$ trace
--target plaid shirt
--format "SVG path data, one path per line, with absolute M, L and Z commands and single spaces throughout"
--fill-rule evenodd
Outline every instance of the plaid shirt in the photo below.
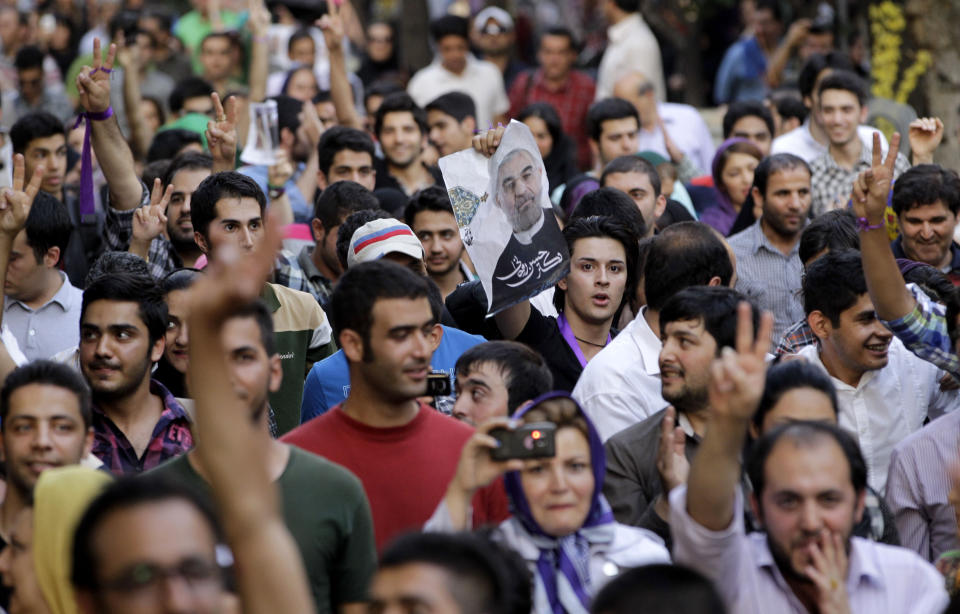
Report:
M 332 282 L 321 273 L 312 260 L 311 256 L 315 246 L 303 246 L 303 248 L 295 259 L 291 251 L 283 250 L 278 254 L 275 264 L 274 277 L 274 282 L 292 289 L 310 293 L 326 311 L 332 291 Z
M 915 284 L 906 284 L 916 301 L 913 311 L 898 319 L 883 322 L 901 341 L 914 354 L 948 372 L 956 378 L 960 378 L 960 360 L 956 353 L 948 331 L 945 307 L 933 301 Z
M 852 169 L 841 168 L 830 155 L 829 150 L 815 159 L 810 165 L 811 173 L 812 212 L 815 217 L 828 211 L 845 207 L 851 195 L 854 181 L 861 172 L 869 169 L 872 164 L 872 147 L 862 144 L 860 157 Z M 894 180 L 901 174 L 910 168 L 909 160 L 902 154 L 898 153 L 895 164 L 894 175 Z
M 106 221 L 104 229 L 105 240 L 109 249 L 115 251 L 128 251 L 133 233 L 133 218 L 137 208 L 121 211 L 109 206 L 106 209 Z M 171 242 L 161 234 L 153 240 L 149 246 L 147 262 L 151 275 L 156 279 L 161 279 L 174 270 L 183 267 L 182 259 L 177 255 Z M 149 205 L 151 195 L 144 184 L 140 207 Z
M 169 459 L 180 455 L 193 448 L 193 442 L 189 419 L 184 409 L 172 394 L 160 382 L 150 379 L 150 393 L 161 398 L 164 405 L 164 409 L 153 431 L 151 439 L 142 456 L 138 458 L 135 450 L 125 435 L 102 410 L 94 405 L 93 412 L 94 442 L 92 451 L 114 475 L 135 474 L 154 468 Z
M 817 339 L 805 318 L 796 322 L 785 331 L 775 351 L 776 356 L 787 354 L 795 354 L 802 348 L 816 343 Z
M 554 107 L 561 119 L 564 133 L 576 138 L 578 150 L 578 164 L 580 168 L 588 168 L 590 164 L 590 151 L 587 132 L 584 128 L 588 109 L 595 97 L 595 81 L 582 71 L 572 70 L 565 84 L 556 90 L 550 89 L 544 79 L 542 70 L 524 72 L 515 79 L 509 91 L 510 107 L 509 113 L 511 118 L 517 117 L 523 108 L 535 102 L 546 102 Z

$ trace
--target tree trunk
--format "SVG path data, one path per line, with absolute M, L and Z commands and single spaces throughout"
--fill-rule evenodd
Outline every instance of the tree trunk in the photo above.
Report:
M 935 116 L 944 120 L 946 137 L 936 156 L 937 162 L 949 168 L 960 170 L 960 115 L 957 107 L 960 100 L 960 12 L 960 5 L 954 0 L 905 0 L 905 11 L 907 22 L 908 41 L 912 39 L 918 52 L 927 51 L 931 58 L 930 67 L 920 76 L 916 93 L 916 108 L 920 116 Z

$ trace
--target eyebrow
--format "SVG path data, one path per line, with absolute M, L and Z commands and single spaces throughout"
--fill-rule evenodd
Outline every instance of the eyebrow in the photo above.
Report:
M 114 333 L 132 331 L 136 331 L 139 329 L 136 325 L 128 323 L 118 323 L 105 326 L 107 330 Z M 100 326 L 88 323 L 84 323 L 80 325 L 82 329 L 91 330 L 99 332 L 103 330 Z
M 245 222 L 238 219 L 234 219 L 230 218 L 220 220 L 219 224 L 224 225 L 230 223 L 241 225 L 246 224 L 253 222 L 257 222 L 262 221 L 262 216 L 258 216 L 249 219 Z
M 477 386 L 485 388 L 490 389 L 490 385 L 483 380 L 475 377 L 467 379 L 464 383 L 465 386 Z
M 529 164 L 523 168 L 517 175 L 522 175 L 529 171 L 533 170 L 533 164 Z M 509 181 L 515 179 L 515 176 L 509 176 L 504 178 L 501 185 L 505 185 Z

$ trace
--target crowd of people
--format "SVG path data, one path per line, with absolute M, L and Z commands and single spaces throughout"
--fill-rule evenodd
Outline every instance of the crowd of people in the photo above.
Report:
M 401 59 L 398 22 L 344 0 L 325 3 L 195 0 L 183 7 L 114 0 L 85 5 L 57 1 L 0 5 L 0 278 L 4 294 L 0 343 L 0 611 L 18 614 L 190 612 L 523 614 L 960 612 L 960 332 L 960 175 L 933 161 L 946 132 L 943 119 L 912 114 L 887 135 L 867 123 L 871 108 L 898 104 L 871 96 L 865 57 L 840 51 L 833 8 L 822 2 L 811 19 L 788 19 L 777 0 L 742 2 L 742 35 L 725 51 L 712 84 L 720 125 L 696 107 L 667 100 L 678 89 L 665 52 L 635 0 L 600 0 L 597 15 L 574 25 L 566 3 L 543 2 L 533 14 L 469 2 L 429 2 L 432 63 L 414 70 Z M 570 264 L 547 290 L 518 302 L 488 292 L 465 244 L 439 159 L 468 150 L 513 169 L 490 199 L 513 228 L 509 246 Z M 528 130 L 540 153 L 497 151 L 511 121 Z M 548 455 L 511 454 L 510 433 L 528 432 L 527 449 L 549 432 Z M 605 45 L 582 31 L 603 21 Z M 548 255 L 538 236 L 563 233 Z M 530 207 L 543 182 L 549 203 Z M 585 63 L 584 46 L 603 52 Z

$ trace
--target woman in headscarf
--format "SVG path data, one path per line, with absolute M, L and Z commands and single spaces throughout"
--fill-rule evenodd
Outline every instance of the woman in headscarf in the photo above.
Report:
M 16 519 L 11 536 L 11 543 L 0 555 L 0 570 L 6 584 L 14 586 L 9 609 L 10 614 L 78 614 L 79 610 L 71 583 L 71 555 L 74 530 L 87 506 L 111 480 L 109 474 L 82 466 L 69 466 L 43 471 L 35 487 L 33 507 L 24 509 Z
M 492 461 L 488 452 L 498 444 L 488 433 L 493 428 L 505 426 L 508 422 L 504 417 L 482 425 L 465 446 L 457 472 L 442 503 L 426 526 L 427 530 L 457 530 L 467 528 L 472 495 L 505 472 L 504 483 L 511 505 L 513 516 L 501 524 L 491 536 L 513 549 L 525 560 L 534 578 L 533 611 L 537 614 L 588 613 L 592 598 L 600 588 L 623 570 L 650 563 L 669 562 L 669 554 L 658 537 L 645 530 L 617 523 L 602 493 L 605 470 L 605 452 L 600 438 L 589 419 L 567 393 L 551 392 L 536 398 L 513 417 L 521 423 L 550 422 L 556 425 L 554 457 L 528 460 Z
M 722 142 L 715 155 L 712 165 L 712 175 L 718 195 L 717 204 L 705 210 L 700 217 L 701 221 L 711 226 L 725 236 L 729 235 L 735 221 L 742 207 L 747 200 L 753 183 L 754 170 L 764 156 L 754 144 L 743 138 L 732 138 Z
M 576 149 L 574 141 L 563 132 L 561 119 L 552 105 L 543 101 L 526 106 L 518 115 L 517 120 L 528 126 L 533 134 L 545 166 L 548 177 L 549 192 L 551 193 L 578 172 L 575 159 Z

